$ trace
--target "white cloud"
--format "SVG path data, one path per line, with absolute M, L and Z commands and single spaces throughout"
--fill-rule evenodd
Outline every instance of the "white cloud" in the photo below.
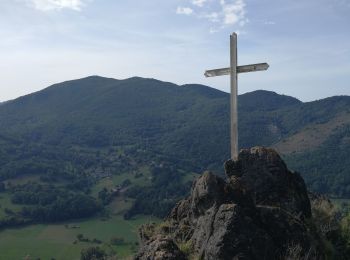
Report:
M 193 13 L 193 9 L 192 9 L 188 7 L 178 7 L 176 11 L 177 14 L 190 15 Z
M 224 16 L 223 20 L 223 24 L 228 25 L 234 25 L 238 23 L 242 26 L 247 22 L 245 18 L 245 14 L 246 14 L 245 8 L 246 4 L 245 4 L 244 0 L 237 0 L 233 2 L 229 3 L 228 4 L 225 0 L 221 0 L 220 3 L 222 7 L 223 16 Z
M 246 16 L 246 0 L 188 0 L 189 4 L 192 3 L 194 9 L 187 7 L 178 7 L 176 12 L 179 14 L 184 14 L 188 15 L 192 14 L 197 14 L 196 17 L 201 19 L 205 19 L 212 23 L 216 24 L 210 28 L 210 33 L 214 33 L 219 31 L 229 26 L 243 27 L 250 21 Z
M 211 34 L 216 33 L 220 31 L 216 28 L 212 28 L 214 27 L 210 28 L 209 32 L 210 32 Z
M 62 9 L 69 9 L 77 11 L 80 11 L 81 9 L 84 5 L 83 0 L 28 0 L 34 7 L 35 8 L 41 11 L 61 10 Z
M 206 0 L 192 0 L 192 4 L 198 6 L 199 7 L 203 7 L 203 5 L 208 1 Z
M 219 22 L 220 20 L 220 14 L 216 12 L 211 12 L 213 13 L 204 14 L 199 17 L 204 18 L 205 18 L 212 22 Z

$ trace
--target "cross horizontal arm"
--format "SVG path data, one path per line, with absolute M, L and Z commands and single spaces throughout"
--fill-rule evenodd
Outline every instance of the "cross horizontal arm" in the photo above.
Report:
M 237 73 L 243 73 L 259 71 L 264 71 L 268 69 L 269 67 L 270 66 L 266 63 L 260 63 L 258 64 L 246 65 L 242 66 L 238 66 L 237 69 Z
M 237 73 L 243 73 L 259 71 L 263 71 L 268 69 L 269 67 L 270 66 L 266 63 L 261 63 L 257 64 L 254 64 L 241 66 L 237 66 Z M 208 70 L 203 74 L 207 77 L 212 77 L 226 75 L 230 75 L 230 68 L 222 68 L 220 69 Z
M 217 76 L 230 75 L 231 71 L 230 72 L 230 68 L 223 68 L 219 69 L 209 70 L 205 71 L 204 75 L 207 77 L 213 77 Z

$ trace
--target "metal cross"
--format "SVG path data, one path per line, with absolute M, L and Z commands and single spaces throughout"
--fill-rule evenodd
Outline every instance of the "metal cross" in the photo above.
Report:
M 231 159 L 236 160 L 238 159 L 238 124 L 237 101 L 238 90 L 237 74 L 242 73 L 260 71 L 267 70 L 270 66 L 266 63 L 252 64 L 250 65 L 238 66 L 237 61 L 237 34 L 233 33 L 230 37 L 230 56 L 231 64 L 229 68 L 215 69 L 206 71 L 204 75 L 207 77 L 212 77 L 226 75 L 230 75 L 231 95 L 230 101 L 231 107 Z

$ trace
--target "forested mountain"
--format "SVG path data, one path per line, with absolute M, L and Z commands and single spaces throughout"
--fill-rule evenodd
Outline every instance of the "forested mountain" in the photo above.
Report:
M 51 86 L 43 90 L 5 103 L 0 106 L 0 181 L 10 182 L 19 176 L 36 175 L 48 183 L 62 181 L 61 185 L 88 194 L 92 183 L 104 176 L 123 173 L 137 174 L 140 168 L 148 167 L 152 173 L 153 185 L 166 185 L 167 190 L 149 188 L 145 191 L 150 198 L 154 192 L 158 192 L 158 197 L 169 196 L 171 189 L 175 195 L 170 204 L 185 192 L 178 187 L 184 186 L 182 178 L 191 173 L 199 173 L 208 168 L 221 173 L 223 163 L 229 156 L 229 94 L 203 85 L 177 85 L 152 79 L 136 78 L 121 80 L 93 76 L 86 78 L 65 82 Z M 312 102 L 304 103 L 292 97 L 277 94 L 273 92 L 259 90 L 239 96 L 239 139 L 241 148 L 261 145 L 274 147 L 283 155 L 290 168 L 300 171 L 312 190 L 342 197 L 350 197 L 350 161 L 347 157 L 350 151 L 350 97 L 344 96 L 334 97 Z M 137 200 L 137 191 L 130 189 L 128 194 Z M 161 179 L 161 173 L 171 176 L 173 183 L 169 183 L 169 178 Z M 176 173 L 181 174 L 181 179 L 176 179 Z

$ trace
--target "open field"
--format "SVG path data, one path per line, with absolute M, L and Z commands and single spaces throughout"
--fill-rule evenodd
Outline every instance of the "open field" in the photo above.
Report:
M 128 172 L 116 175 L 112 175 L 112 176 L 101 179 L 92 189 L 92 191 L 91 195 L 97 197 L 99 191 L 100 191 L 104 188 L 111 189 L 115 188 L 117 185 L 121 185 L 125 180 L 129 180 L 131 183 L 131 185 L 146 186 L 151 184 L 151 174 L 148 168 L 144 167 L 140 169 L 140 173 L 142 173 L 142 176 L 136 176 L 138 175 L 128 173 Z
M 5 213 L 6 209 L 8 209 L 14 212 L 15 212 L 19 211 L 21 207 L 20 205 L 16 205 L 12 203 L 11 202 L 10 194 L 6 192 L 2 192 L 1 194 L 0 192 L 0 219 L 6 216 L 7 214 Z
M 137 234 L 138 227 L 142 224 L 159 220 L 145 216 L 139 216 L 134 219 L 126 221 L 120 216 L 113 216 L 106 220 L 98 219 L 98 218 L 46 225 L 31 225 L 26 227 L 15 229 L 7 229 L 0 232 L 0 259 L 23 259 L 27 256 L 32 257 L 29 259 L 54 259 L 58 260 L 75 259 L 79 259 L 81 250 L 90 246 L 99 246 L 103 248 L 108 252 L 115 251 L 120 258 L 127 259 L 137 248 L 137 243 L 138 239 Z M 93 240 L 95 238 L 102 241 L 100 245 L 90 242 L 80 242 L 74 243 L 77 239 L 77 234 L 83 234 L 84 237 Z M 116 246 L 110 245 L 110 239 L 113 237 L 124 238 L 124 244 Z
M 133 199 L 128 198 L 122 194 L 113 198 L 112 202 L 106 207 L 106 212 L 109 217 L 96 217 L 89 219 L 76 220 L 55 224 L 42 224 L 25 226 L 25 227 L 7 229 L 0 231 L 0 259 L 57 259 L 68 260 L 80 259 L 80 253 L 82 249 L 92 246 L 99 246 L 109 253 L 116 253 L 119 258 L 126 259 L 132 255 L 138 247 L 138 228 L 141 224 L 160 221 L 158 219 L 145 216 L 138 216 L 129 220 L 123 220 L 123 213 L 132 206 Z M 141 177 L 126 173 L 104 178 L 99 181 L 92 189 L 91 195 L 97 198 L 98 192 L 104 188 L 110 190 L 121 184 L 126 180 L 130 180 L 131 185 L 136 185 L 145 186 L 151 184 L 150 173 L 147 167 L 139 170 Z M 0 219 L 7 215 L 4 209 L 8 209 L 14 212 L 18 212 L 22 206 L 11 203 L 11 195 L 7 192 L 0 192 Z M 32 181 L 37 182 L 41 181 L 35 176 L 28 176 L 10 180 L 14 184 L 24 184 Z M 119 245 L 111 245 L 110 241 L 112 237 L 121 238 L 125 241 Z M 77 234 L 81 234 L 90 241 L 88 242 L 82 242 L 77 239 Z M 102 242 L 96 244 L 96 239 Z

